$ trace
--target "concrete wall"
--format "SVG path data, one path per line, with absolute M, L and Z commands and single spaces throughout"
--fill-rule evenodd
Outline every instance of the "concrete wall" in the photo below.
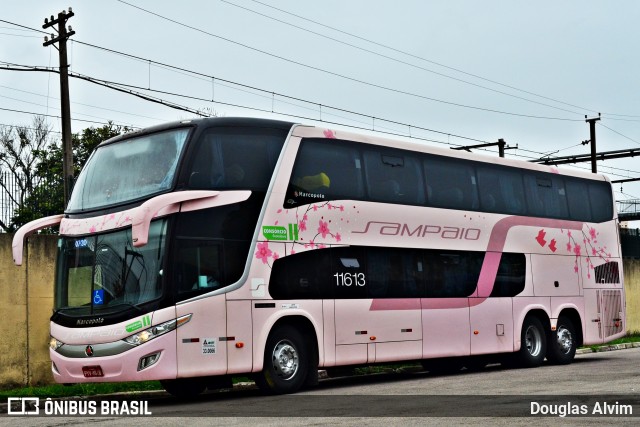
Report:
M 19 267 L 13 264 L 11 249 L 12 235 L 0 234 L 0 389 L 51 383 L 52 379 L 48 349 L 49 335 L 49 319 L 52 313 L 53 303 L 53 285 L 57 237 L 36 235 L 29 238 L 25 251 L 23 266 Z
M 12 235 L 0 234 L 0 389 L 30 385 L 39 385 L 53 382 L 51 373 L 48 347 L 49 335 L 49 321 L 53 305 L 53 287 L 57 236 L 36 235 L 29 238 L 24 258 L 25 262 L 21 268 L 13 265 L 11 250 Z M 640 331 L 640 259 L 625 259 L 623 267 L 626 293 L 627 331 Z

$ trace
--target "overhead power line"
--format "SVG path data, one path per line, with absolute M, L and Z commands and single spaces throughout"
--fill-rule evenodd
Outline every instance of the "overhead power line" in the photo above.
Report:
M 208 81 L 228 83 L 235 86 L 260 92 L 271 97 L 276 96 L 294 101 L 301 102 L 316 106 L 320 109 L 329 109 L 358 116 L 376 121 L 381 121 L 418 130 L 426 131 L 457 138 L 484 143 L 488 141 L 486 141 L 453 133 L 410 124 L 365 114 L 300 98 L 252 86 L 226 79 L 184 68 L 146 58 L 84 42 L 74 39 L 72 42 L 126 57 L 150 64 L 187 73 L 204 78 Z M 209 102 L 212 100 L 199 97 L 192 97 L 192 99 Z M 145 88 L 138 86 L 131 86 L 132 88 L 142 90 L 149 90 L 149 88 Z M 180 96 L 179 94 L 159 91 L 161 93 L 169 95 Z M 18 64 L 8 64 L 15 66 Z
M 72 102 L 70 103 L 77 105 L 93 108 L 101 110 L 123 114 L 130 116 L 134 116 L 159 121 L 163 121 L 163 119 L 143 115 L 119 110 L 96 106 L 94 105 L 77 102 Z M 37 93 L 14 88 L 8 86 L 0 85 L 0 88 L 4 88 L 10 90 L 28 94 L 53 100 L 59 100 L 59 98 L 54 97 Z M 26 102 L 25 100 L 20 102 Z M 36 105 L 41 105 L 39 104 L 33 104 Z M 79 112 L 75 114 L 80 114 Z
M 122 92 L 129 93 L 133 89 L 152 92 L 195 100 L 257 111 L 282 115 L 301 119 L 317 121 L 329 124 L 333 124 L 345 126 L 361 130 L 373 130 L 387 135 L 408 137 L 414 139 L 451 146 L 460 146 L 460 144 L 456 144 L 443 141 L 420 137 L 412 133 L 411 130 L 417 131 L 421 130 L 482 143 L 486 143 L 487 141 L 446 132 L 440 131 L 419 126 L 366 115 L 362 113 L 341 109 L 335 107 L 316 104 L 310 101 L 281 94 L 275 94 L 284 98 L 315 105 L 319 105 L 329 110 L 333 109 L 366 118 L 382 122 L 388 122 L 398 125 L 406 126 L 409 130 L 408 134 L 403 133 L 383 131 L 384 127 L 378 126 L 374 128 L 363 126 L 356 126 L 340 122 L 330 121 L 322 118 L 279 112 L 274 110 L 262 109 L 239 104 L 219 101 L 172 92 L 153 89 L 121 83 L 95 79 L 87 76 L 79 77 L 88 81 L 100 81 L 101 85 L 114 89 L 110 85 L 121 86 L 118 90 Z M 520 157 L 529 160 L 538 160 L 542 156 L 549 155 L 549 153 L 543 153 L 536 151 L 522 148 L 518 148 L 520 151 L 533 153 L 538 155 L 538 157 L 520 155 L 515 153 L 511 156 Z M 169 106 L 169 104 L 178 105 L 159 98 L 144 95 L 138 97 L 161 104 Z M 274 93 L 261 89 L 222 79 L 218 80 L 258 91 L 262 91 L 266 94 L 273 95 Z M 146 62 L 151 61 L 146 59 L 93 45 L 87 44 L 89 46 L 108 50 L 112 52 Z M 185 72 L 207 77 L 209 79 L 213 77 L 198 73 L 193 71 L 156 62 L 156 64 L 170 68 L 177 68 Z M 202 115 L 199 110 L 194 110 L 184 106 L 171 107 L 192 113 Z M 27 71 L 57 71 L 46 67 L 41 67 L 37 70 L 31 68 Z M 640 173 L 629 170 L 615 168 L 611 166 L 602 166 L 604 167 L 624 171 L 630 173 Z M 611 173 L 609 174 L 624 177 L 628 177 L 619 174 Z M 78 78 L 78 73 L 71 75 L 71 77 Z M 18 67 L 24 67 L 16 64 L 11 64 Z M 24 68 L 20 68 L 21 72 L 26 70 Z M 297 104 L 290 104 L 295 106 L 302 107 Z M 325 115 L 334 115 L 327 113 L 325 110 Z M 573 166 L 579 169 L 583 169 L 577 166 Z M 565 149 L 572 148 L 567 146 Z M 346 119 L 345 117 L 337 116 Z
M 600 122 L 598 122 L 599 125 L 625 138 L 635 143 L 636 144 L 640 145 L 640 142 L 637 141 L 615 130 L 605 125 Z
M 149 96 L 132 90 L 116 86 L 121 85 L 130 88 L 134 86 L 114 82 L 110 82 L 72 73 L 69 77 L 80 78 L 89 82 L 97 84 L 106 88 L 112 89 L 153 102 L 202 116 L 207 116 L 200 111 L 167 101 L 160 98 Z M 250 110 L 271 113 L 306 120 L 317 121 L 327 124 L 337 125 L 360 130 L 372 130 L 367 127 L 354 125 L 306 116 L 251 107 L 239 104 L 234 104 L 216 101 L 163 91 L 153 90 L 152 88 L 152 92 L 162 93 L 174 96 L 179 96 L 191 99 L 196 99 L 217 104 L 227 105 Z M 436 143 L 451 146 L 457 146 L 459 145 L 443 141 L 420 137 L 420 136 L 376 129 L 376 133 L 392 136 L 408 137 L 414 140 Z M 531 160 L 539 160 L 539 158 L 514 153 L 510 156 Z M 22 69 L 19 71 L 39 71 L 58 72 L 55 69 Z M 38 114 L 36 113 L 0 108 L 0 110 L 4 110 L 18 112 L 28 114 Z M 610 172 L 609 175 L 628 178 L 628 176 Z M 72 119 L 75 120 L 102 124 L 106 123 L 77 119 Z M 640 172 L 628 170 L 620 169 L 621 170 L 627 172 L 640 174 Z M 578 166 L 572 165 L 573 168 L 589 170 L 589 169 Z M 42 116 L 60 118 L 59 116 L 47 115 Z M 140 90 L 150 91 L 149 89 L 140 87 Z M 535 151 L 519 149 L 521 150 L 536 153 Z M 602 166 L 613 169 L 618 169 L 610 166 Z M 418 125 L 413 127 L 417 129 L 421 129 Z M 481 142 L 483 140 L 472 139 Z
M 9 21 L 1 19 L 0 18 L 0 22 L 6 23 L 14 26 L 40 33 L 46 34 L 48 35 L 49 33 L 42 30 L 33 28 L 19 24 Z
M 164 105 L 176 109 L 192 113 L 204 117 L 209 116 L 201 111 L 181 105 L 159 98 L 150 96 L 133 90 L 146 91 L 195 100 L 230 106 L 262 112 L 271 113 L 292 117 L 308 120 L 318 121 L 323 123 L 340 125 L 363 130 L 372 130 L 389 135 L 402 136 L 425 141 L 438 143 L 453 146 L 458 145 L 442 141 L 419 137 L 415 135 L 381 131 L 380 128 L 374 129 L 368 127 L 351 125 L 339 122 L 333 122 L 325 119 L 294 114 L 246 106 L 247 105 L 237 104 L 219 101 L 171 92 L 104 80 L 94 78 L 76 73 L 69 73 L 70 77 L 80 79 L 141 98 L 142 99 Z M 22 66 L 12 63 L 13 67 L 0 67 L 0 70 L 5 70 L 35 72 L 49 72 L 58 73 L 59 71 L 50 67 L 36 67 Z M 403 125 L 409 127 L 409 132 L 413 129 L 440 133 L 444 135 L 467 139 L 473 141 L 484 142 L 484 141 L 459 135 L 451 134 L 411 125 Z M 364 117 L 370 117 L 360 113 L 352 112 L 331 107 L 325 106 L 325 108 L 334 109 L 345 112 Z M 380 118 L 376 120 L 397 124 L 403 124 Z
M 229 5 L 266 18 L 277 22 L 318 36 L 339 43 L 389 60 L 398 63 L 449 79 L 462 83 L 497 93 L 517 99 L 555 109 L 579 115 L 583 115 L 583 113 L 570 110 L 519 96 L 499 90 L 478 84 L 427 68 L 402 60 L 347 42 L 317 32 L 271 16 L 259 12 L 244 6 L 242 6 L 227 0 L 219 0 L 222 2 Z
M 0 110 L 18 113 L 33 115 L 37 115 L 41 116 L 54 118 L 61 119 L 61 116 L 40 113 L 20 110 L 6 108 L 0 107 Z M 91 123 L 97 124 L 101 124 L 105 125 L 110 122 L 101 122 L 89 120 L 79 119 L 72 118 L 71 120 L 75 121 Z M 133 127 L 129 125 L 119 124 L 115 122 L 111 122 L 119 126 Z M 56 132 L 59 133 L 61 132 Z
M 280 12 L 337 32 L 398 53 L 450 70 L 494 84 L 530 95 L 571 107 L 595 113 L 599 111 L 590 108 L 576 105 L 507 84 L 456 68 L 397 48 L 389 45 L 378 42 L 318 21 L 288 11 L 258 0 L 249 0 L 253 2 Z M 640 118 L 640 115 L 633 115 L 610 113 L 601 113 L 605 115 Z M 225 0 L 220 0 L 226 3 L 231 3 Z M 608 118 L 614 120 L 619 120 L 621 119 Z
M 498 85 L 555 102 L 561 104 L 576 108 L 595 112 L 595 110 L 584 107 L 582 107 L 522 89 L 490 79 L 430 60 L 393 47 L 376 42 L 368 39 L 307 18 L 303 17 L 256 0 L 250 0 L 259 4 L 316 24 L 350 36 L 409 56 L 454 71 Z M 0 19 L 0 21 L 18 27 L 40 33 L 47 34 L 47 32 L 9 21 Z M 605 115 L 640 119 L 640 115 L 636 115 L 609 113 L 601 113 Z M 169 19 L 153 12 L 148 11 L 120 0 L 118 1 L 165 19 Z M 611 120 L 634 121 L 640 121 L 638 120 L 608 117 Z M 203 32 L 205 31 L 187 26 L 192 29 Z M 204 32 L 212 37 L 218 37 L 218 36 Z M 530 116 L 533 118 L 540 118 L 544 119 L 545 117 Z M 171 21 L 181 25 L 186 25 L 175 21 Z M 231 42 L 230 40 L 222 38 L 225 40 Z M 558 118 L 548 118 L 558 120 Z M 249 46 L 244 47 L 251 48 Z
M 2 123 L 0 123 L 0 126 L 5 127 L 12 128 L 16 128 L 32 130 L 39 130 L 39 129 L 31 127 L 19 125 L 13 125 Z M 48 132 L 53 133 L 61 134 L 61 132 L 52 130 L 48 130 Z M 38 113 L 33 113 L 33 115 L 38 115 Z
M 389 92 L 452 106 L 480 111 L 519 117 L 537 119 L 565 121 L 581 121 L 581 119 L 575 119 L 556 117 L 532 115 L 505 111 L 482 107 L 475 106 L 448 101 L 389 87 L 384 85 L 374 83 L 363 80 L 300 62 L 235 41 L 184 23 L 122 0 L 116 0 L 122 3 L 172 23 L 201 33 L 268 56 L 309 69 L 357 83 Z

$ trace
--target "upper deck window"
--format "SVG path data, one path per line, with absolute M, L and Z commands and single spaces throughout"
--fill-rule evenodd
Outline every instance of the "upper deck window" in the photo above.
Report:
M 302 143 L 287 191 L 285 207 L 289 208 L 312 201 L 316 202 L 343 199 L 358 200 L 364 198 L 364 188 L 362 176 L 362 163 L 359 151 L 349 143 L 339 142 L 335 140 L 305 139 Z
M 68 210 L 85 210 L 112 205 L 141 198 L 168 190 L 172 185 L 179 157 L 190 129 L 177 129 L 123 140 L 110 144 L 99 146 L 84 167 L 77 181 L 68 206 Z
M 268 187 L 277 161 L 287 134 L 287 130 L 279 129 L 240 127 L 214 127 L 201 135 L 195 143 L 195 149 L 190 157 L 193 159 L 187 167 L 188 173 L 188 188 L 193 189 L 209 189 L 222 190 L 239 189 L 265 192 Z
M 305 138 L 301 142 L 283 205 L 287 208 L 336 200 L 356 200 L 459 210 L 601 223 L 613 219 L 613 203 L 611 185 L 605 181 L 574 177 L 491 163 L 342 140 Z

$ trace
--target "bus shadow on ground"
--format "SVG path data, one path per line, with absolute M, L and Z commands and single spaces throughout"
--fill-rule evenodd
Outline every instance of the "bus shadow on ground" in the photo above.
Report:
M 320 380 L 317 386 L 299 391 L 296 395 L 304 395 L 306 390 L 336 391 L 336 394 L 340 394 L 340 389 L 349 388 L 355 386 L 380 385 L 398 382 L 415 381 L 423 380 L 427 378 L 439 378 L 468 375 L 479 375 L 485 373 L 504 371 L 524 371 L 524 368 L 513 368 L 505 367 L 498 363 L 490 363 L 486 367 L 475 369 L 469 369 L 465 368 L 455 372 L 431 372 L 418 366 L 412 366 L 396 368 L 386 368 L 380 367 L 381 372 L 363 373 L 353 373 L 354 369 L 347 368 L 336 370 L 327 377 Z M 156 406 L 169 407 L 184 405 L 186 401 L 190 403 L 207 402 L 216 403 L 229 402 L 237 400 L 241 402 L 246 399 L 248 404 L 256 399 L 270 399 L 276 396 L 263 393 L 255 384 L 245 383 L 229 389 L 210 390 L 198 396 L 187 398 L 177 398 L 166 393 L 161 393 L 147 398 Z M 572 364 L 598 363 L 606 362 L 608 358 L 604 357 L 596 359 L 575 359 Z M 543 369 L 553 366 L 545 362 L 539 369 Z M 377 369 L 373 368 L 357 368 L 360 369 Z

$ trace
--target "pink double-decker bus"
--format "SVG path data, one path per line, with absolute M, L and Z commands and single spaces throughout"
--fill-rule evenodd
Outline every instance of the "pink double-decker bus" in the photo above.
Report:
M 319 368 L 420 360 L 429 371 L 476 368 L 492 360 L 523 367 L 571 363 L 577 346 L 600 343 L 625 335 L 625 304 L 617 220 L 611 186 L 604 176 L 438 149 L 419 144 L 263 119 L 213 118 L 178 122 L 141 130 L 105 141 L 96 149 L 79 176 L 65 213 L 26 224 L 14 237 L 14 261 L 20 265 L 25 236 L 38 229 L 60 224 L 50 347 L 53 377 L 60 383 L 160 380 L 169 392 L 182 397 L 227 384 L 233 375 L 250 375 L 267 391 L 286 394 L 317 382 Z

